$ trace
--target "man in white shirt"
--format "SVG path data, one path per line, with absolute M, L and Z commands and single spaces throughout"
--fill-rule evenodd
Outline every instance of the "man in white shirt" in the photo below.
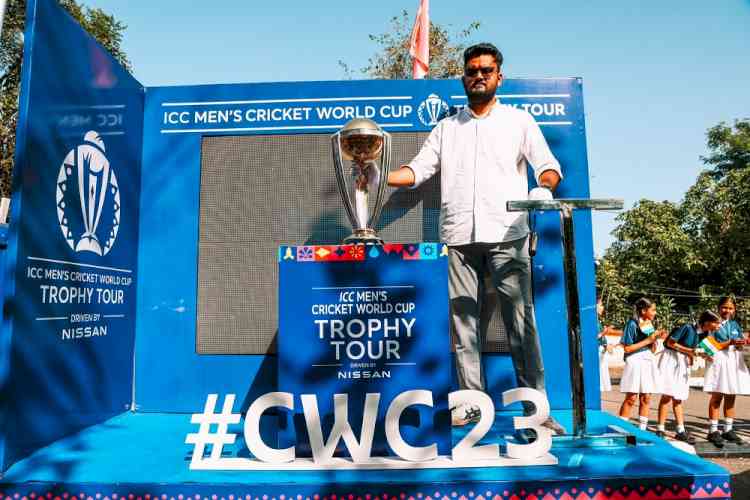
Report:
M 389 186 L 416 187 L 440 170 L 441 174 L 441 238 L 449 247 L 449 286 L 459 386 L 463 389 L 485 390 L 481 361 L 482 340 L 478 326 L 480 316 L 484 273 L 489 269 L 498 297 L 505 329 L 509 337 L 512 357 L 518 385 L 544 391 L 544 371 L 531 294 L 531 272 L 528 248 L 529 230 L 526 212 L 506 212 L 506 201 L 523 199 L 550 199 L 562 176 L 559 164 L 552 154 L 535 120 L 528 112 L 500 104 L 496 97 L 497 88 L 502 81 L 502 54 L 493 44 L 483 43 L 468 48 L 464 53 L 464 75 L 462 80 L 468 99 L 468 107 L 438 123 L 415 158 L 408 164 L 388 175 Z M 452 410 L 453 425 L 464 425 L 481 417 L 477 406 L 466 404 Z M 532 165 L 537 187 L 528 192 L 527 161 Z M 565 431 L 551 418 L 545 425 L 560 435 Z

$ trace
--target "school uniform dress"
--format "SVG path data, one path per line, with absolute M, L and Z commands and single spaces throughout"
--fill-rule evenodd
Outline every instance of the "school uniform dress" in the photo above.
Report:
M 605 335 L 603 335 L 598 339 L 599 343 L 599 364 L 600 386 L 600 391 L 611 391 L 611 381 L 609 371 L 609 354 L 607 351 L 607 340 Z M 598 323 L 598 330 L 600 333 L 603 329 L 600 323 Z
M 648 345 L 634 352 L 625 354 L 625 366 L 620 385 L 620 392 L 627 393 L 644 393 L 648 394 L 661 392 L 661 379 L 656 358 Z M 636 320 L 630 319 L 624 328 L 621 343 L 625 345 L 631 345 L 646 339 L 654 331 L 652 326 L 646 332 L 642 331 Z
M 665 342 L 665 350 L 660 359 L 658 365 L 659 371 L 661 375 L 662 389 L 662 394 L 673 397 L 675 399 L 684 401 L 688 398 L 690 390 L 689 381 L 691 367 L 688 363 L 689 359 L 688 356 L 670 347 Z M 670 338 L 680 345 L 693 350 L 699 343 L 700 333 L 695 325 L 687 324 L 675 330 L 670 334 Z
M 744 359 L 742 351 L 735 346 L 730 346 L 717 352 L 707 366 L 704 378 L 704 391 L 733 395 L 750 395 L 750 373 Z M 733 339 L 742 339 L 742 332 L 740 327 L 734 319 L 723 322 L 719 330 L 713 333 L 714 338 L 721 343 Z

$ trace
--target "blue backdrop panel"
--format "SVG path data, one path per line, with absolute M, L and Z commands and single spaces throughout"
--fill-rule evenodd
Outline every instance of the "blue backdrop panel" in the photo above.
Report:
M 451 385 L 451 361 L 448 316 L 448 298 L 447 245 L 434 243 L 361 246 L 281 246 L 279 253 L 279 302 L 278 369 L 279 391 L 295 393 L 293 424 L 284 426 L 280 433 L 280 449 L 296 444 L 297 455 L 309 454 L 309 440 L 298 394 L 316 394 L 326 437 L 333 422 L 333 394 L 348 394 L 348 412 L 355 435 L 359 436 L 366 393 L 381 394 L 372 456 L 395 456 L 387 447 L 384 431 L 385 413 L 395 397 L 407 390 L 427 390 L 432 392 L 433 406 L 413 406 L 403 414 L 402 436 L 413 446 L 427 446 L 436 442 L 441 453 L 448 454 L 451 448 L 450 421 L 448 410 L 448 395 Z
M 354 116 L 370 116 L 388 131 L 429 131 L 440 117 L 467 104 L 459 80 L 390 81 L 297 82 L 148 88 L 145 103 L 140 255 L 139 270 L 136 381 L 136 407 L 150 411 L 196 411 L 202 407 L 207 392 L 234 392 L 249 398 L 275 388 L 274 357 L 265 356 L 196 355 L 196 302 L 201 138 L 206 135 L 248 135 L 332 133 Z M 581 79 L 508 79 L 499 90 L 501 102 L 528 110 L 536 118 L 566 176 L 557 193 L 559 197 L 589 197 L 589 189 Z M 540 235 L 539 250 L 533 264 L 537 317 L 547 374 L 549 399 L 553 408 L 571 408 L 568 357 L 560 354 L 568 351 L 559 218 L 555 213 L 537 215 L 536 228 Z M 590 409 L 599 407 L 596 343 L 593 253 L 590 213 L 576 214 L 576 239 L 582 314 L 587 405 Z M 499 408 L 499 393 L 516 385 L 508 355 L 491 355 L 486 357 L 489 388 Z
M 53 0 L 28 1 L 12 202 L 2 359 L 2 424 L 0 428 L 3 467 L 35 448 L 128 409 L 131 401 L 137 271 L 137 245 L 143 106 L 143 88 Z

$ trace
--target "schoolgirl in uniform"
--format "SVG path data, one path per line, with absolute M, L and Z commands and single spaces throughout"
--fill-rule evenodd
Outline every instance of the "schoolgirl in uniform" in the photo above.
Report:
M 700 341 L 700 335 L 715 332 L 720 327 L 721 319 L 716 313 L 706 310 L 700 316 L 696 325 L 687 324 L 675 329 L 666 340 L 665 344 L 666 348 L 659 361 L 658 365 L 662 380 L 662 396 L 660 400 L 658 412 L 658 429 L 656 434 L 663 438 L 665 434 L 665 426 L 670 402 L 672 403 L 673 411 L 677 425 L 675 439 L 690 444 L 695 444 L 695 440 L 685 429 L 682 402 L 688 399 L 690 390 L 689 383 L 690 369 L 697 354 L 696 349 Z
M 624 350 L 625 366 L 621 380 L 620 391 L 627 394 L 619 411 L 620 418 L 629 419 L 631 411 L 637 399 L 639 400 L 639 426 L 640 430 L 646 430 L 648 423 L 649 407 L 651 394 L 661 392 L 660 376 L 656 360 L 653 351 L 657 339 L 665 337 L 664 332 L 657 332 L 652 322 L 656 315 L 656 307 L 654 303 L 644 297 L 635 302 L 635 317 L 627 322 L 623 331 L 621 342 Z
M 737 394 L 744 395 L 750 394 L 750 372 L 744 360 L 742 349 L 746 342 L 739 324 L 733 319 L 736 311 L 735 301 L 730 297 L 722 297 L 719 302 L 719 314 L 722 319 L 721 327 L 712 334 L 721 347 L 707 364 L 706 372 L 704 376 L 704 391 L 711 393 L 708 410 L 710 423 L 710 428 L 707 439 L 717 447 L 722 448 L 725 440 L 742 445 L 742 439 L 733 431 L 733 422 L 735 415 L 735 402 Z M 724 404 L 724 433 L 719 433 L 718 422 L 722 400 Z

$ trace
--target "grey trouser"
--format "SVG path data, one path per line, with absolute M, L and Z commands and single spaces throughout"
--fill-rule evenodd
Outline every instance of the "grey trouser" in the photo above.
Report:
M 484 338 L 478 326 L 482 305 L 485 271 L 489 269 L 492 284 L 497 292 L 503 323 L 509 339 L 511 354 L 518 386 L 533 388 L 544 392 L 544 371 L 532 300 L 530 258 L 528 252 L 528 236 L 517 240 L 499 243 L 479 243 L 450 247 L 449 258 L 449 288 L 451 303 L 451 315 L 454 334 L 458 381 L 461 389 L 484 390 L 485 386 L 481 358 Z

